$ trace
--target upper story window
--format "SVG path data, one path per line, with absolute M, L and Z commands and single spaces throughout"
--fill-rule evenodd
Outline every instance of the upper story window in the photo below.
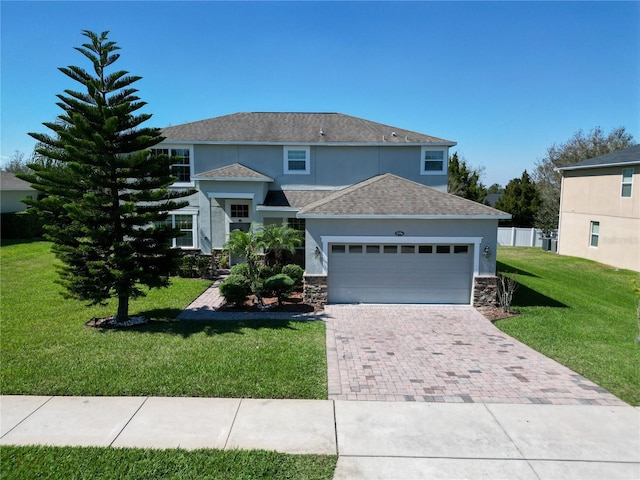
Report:
M 634 170 L 633 168 L 623 168 L 622 171 L 622 178 L 621 197 L 632 197 L 632 186 Z
M 284 174 L 310 174 L 310 147 L 290 147 L 284 146 Z
M 447 160 L 446 149 L 430 147 L 421 147 L 421 155 L 420 174 L 423 175 L 438 174 L 442 175 L 447 173 Z
M 191 172 L 192 168 L 191 161 L 191 152 L 190 148 L 154 148 L 152 151 L 152 155 L 167 155 L 171 157 L 172 163 L 170 166 L 172 176 L 177 178 L 176 183 L 191 183 Z

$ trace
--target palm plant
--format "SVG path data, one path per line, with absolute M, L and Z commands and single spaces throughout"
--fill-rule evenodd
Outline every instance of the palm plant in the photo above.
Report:
M 275 264 L 283 265 L 284 261 L 284 253 L 287 252 L 294 255 L 297 247 L 303 244 L 303 232 L 290 227 L 287 225 L 269 225 L 264 227 L 260 235 L 260 241 L 267 257 L 273 257 Z

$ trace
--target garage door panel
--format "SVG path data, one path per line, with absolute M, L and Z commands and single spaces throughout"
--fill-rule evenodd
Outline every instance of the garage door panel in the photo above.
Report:
M 466 253 L 453 253 L 443 254 L 433 253 L 419 254 L 417 247 L 414 253 L 389 253 L 366 253 L 366 248 L 352 248 L 352 252 L 360 251 L 364 253 L 349 253 L 350 248 L 344 248 L 344 253 L 333 253 L 330 249 L 328 284 L 330 303 L 469 303 L 472 284 L 472 246 L 469 245 Z

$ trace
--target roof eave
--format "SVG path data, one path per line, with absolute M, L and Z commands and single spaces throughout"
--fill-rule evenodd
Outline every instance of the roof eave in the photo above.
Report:
M 635 165 L 640 165 L 640 160 L 627 162 L 605 163 L 589 165 L 575 166 L 558 167 L 556 170 L 561 172 L 564 171 L 578 170 L 598 168 L 615 167 L 621 167 Z
M 297 218 L 322 219 L 379 219 L 404 220 L 408 219 L 419 220 L 507 220 L 512 218 L 511 214 L 488 215 L 394 215 L 372 214 L 365 214 L 361 215 L 355 214 L 346 214 L 340 215 L 324 214 L 298 213 Z
M 249 177 L 216 177 L 198 176 L 196 175 L 191 178 L 197 181 L 209 181 L 232 182 L 252 182 L 271 183 L 275 181 L 270 177 L 261 178 Z
M 448 141 L 428 142 L 407 142 L 403 143 L 387 142 L 312 142 L 305 141 L 287 142 L 270 141 L 268 142 L 248 141 L 222 141 L 188 140 L 175 140 L 167 138 L 162 143 L 177 145 L 192 145 L 196 144 L 201 145 L 255 145 L 278 146 L 294 146 L 299 145 L 322 146 L 400 146 L 404 147 L 419 146 L 432 146 L 453 147 L 457 145 L 457 142 Z

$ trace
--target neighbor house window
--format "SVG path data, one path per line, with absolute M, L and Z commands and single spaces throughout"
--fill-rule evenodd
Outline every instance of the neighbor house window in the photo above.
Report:
M 633 168 L 626 168 L 622 170 L 622 178 L 621 197 L 632 197 L 632 185 L 634 170 Z
M 310 174 L 310 147 L 284 147 L 284 174 Z
M 161 224 L 166 224 L 171 226 L 180 230 L 180 234 L 178 237 L 171 239 L 171 248 L 195 248 L 197 244 L 195 244 L 197 220 L 197 215 L 189 214 L 170 214 L 166 220 Z
M 166 155 L 172 158 L 172 163 L 170 166 L 171 175 L 177 178 L 176 183 L 187 183 L 191 182 L 191 152 L 189 148 L 157 148 L 151 150 L 153 156 Z
M 591 223 L 590 232 L 590 246 L 594 247 L 598 247 L 599 237 L 599 222 L 592 221 Z
M 431 147 L 422 147 L 421 152 L 421 161 L 420 172 L 422 175 L 435 174 L 447 174 L 447 160 L 446 151 L 443 149 L 435 149 Z

